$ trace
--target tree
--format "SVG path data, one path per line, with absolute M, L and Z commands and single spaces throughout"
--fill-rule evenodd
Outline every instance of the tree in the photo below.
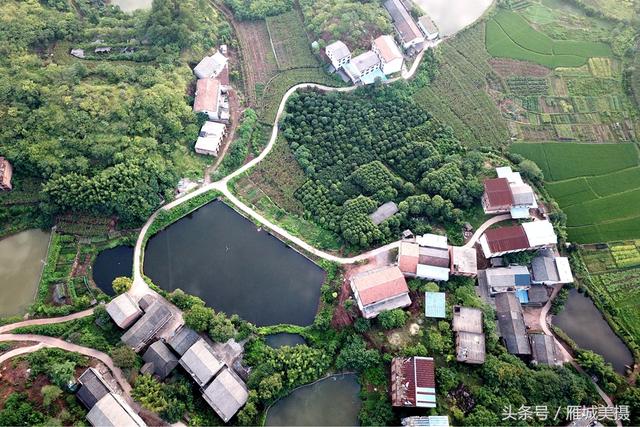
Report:
M 208 331 L 209 336 L 215 341 L 224 342 L 231 338 L 235 336 L 236 332 L 235 328 L 231 320 L 226 317 L 224 313 L 220 312 L 215 314 L 210 320 Z
M 520 162 L 518 166 L 524 178 L 530 181 L 537 183 L 541 183 L 544 179 L 544 175 L 542 171 L 538 165 L 534 162 L 530 160 L 526 159 Z
M 238 412 L 237 416 L 238 424 L 244 426 L 256 425 L 255 420 L 258 414 L 258 410 L 256 404 L 257 399 L 257 394 L 255 390 L 250 390 L 247 402 L 243 408 Z
M 214 318 L 215 314 L 214 310 L 208 307 L 203 306 L 199 305 L 195 305 L 184 313 L 185 324 L 189 327 L 199 332 L 203 332 L 208 330 L 212 320 Z
M 58 386 L 54 385 L 46 385 L 41 388 L 41 394 L 43 398 L 43 406 L 48 407 L 56 400 L 61 396 L 63 392 Z
M 132 279 L 128 277 L 118 277 L 113 280 L 112 285 L 113 290 L 117 294 L 121 294 L 129 291 L 130 290 L 133 283 Z
M 630 417 L 629 421 L 623 421 L 624 424 L 629 425 L 640 425 L 640 388 L 636 387 L 629 387 L 619 398 L 616 402 L 617 405 L 625 405 L 629 406 Z
M 269 401 L 279 396 L 279 395 L 282 390 L 283 386 L 282 381 L 282 377 L 280 373 L 276 373 L 267 377 L 266 377 L 260 382 L 259 387 L 259 395 L 261 399 L 265 401 Z
M 392 329 L 399 328 L 405 325 L 407 318 L 406 313 L 401 309 L 395 309 L 384 311 L 378 315 L 378 320 L 382 328 L 387 330 Z
M 380 363 L 381 359 L 380 353 L 374 349 L 367 349 L 364 341 L 360 336 L 352 335 L 347 338 L 347 342 L 340 351 L 336 360 L 336 367 L 339 369 L 352 369 L 361 372 Z
M 60 387 L 67 387 L 69 383 L 73 381 L 75 372 L 75 363 L 72 361 L 62 361 L 64 362 L 55 363 L 50 366 L 50 370 L 49 374 L 53 382 Z
M 150 375 L 148 374 L 137 376 L 132 392 L 132 397 L 142 404 L 143 407 L 155 412 L 162 412 L 167 408 L 168 404 L 163 388 L 163 385 Z
M 129 346 L 118 346 L 111 350 L 110 355 L 115 365 L 121 368 L 132 368 L 136 365 L 137 355 Z
M 34 409 L 32 405 L 28 402 L 27 395 L 22 393 L 11 393 L 6 399 L 2 410 L 0 410 L 0 425 L 6 426 L 29 425 L 37 425 L 42 424 L 45 420 L 45 415 Z

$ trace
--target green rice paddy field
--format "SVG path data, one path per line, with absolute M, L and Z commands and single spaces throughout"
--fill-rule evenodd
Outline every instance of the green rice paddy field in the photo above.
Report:
M 590 57 L 612 57 L 612 51 L 608 45 L 594 42 L 570 40 L 555 40 L 531 27 L 524 17 L 512 11 L 501 10 L 494 17 L 487 21 L 486 28 L 486 44 L 488 52 L 493 56 L 534 62 L 551 68 L 564 67 L 579 67 L 586 64 Z
M 520 143 L 512 145 L 510 150 L 536 162 L 545 173 L 546 188 L 567 215 L 569 240 L 579 243 L 593 243 L 640 238 L 640 164 L 636 144 L 588 144 L 566 143 Z

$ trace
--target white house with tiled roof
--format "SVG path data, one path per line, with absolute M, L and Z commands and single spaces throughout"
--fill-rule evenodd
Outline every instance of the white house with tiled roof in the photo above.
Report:
M 404 59 L 404 58 L 399 48 L 396 44 L 393 37 L 390 35 L 382 35 L 374 40 L 372 43 L 372 51 L 377 55 L 380 60 L 381 68 L 385 75 L 393 74 L 401 71 Z

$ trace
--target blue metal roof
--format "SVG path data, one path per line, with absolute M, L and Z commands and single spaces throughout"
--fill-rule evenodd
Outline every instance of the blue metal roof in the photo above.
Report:
M 516 293 L 516 295 L 519 300 L 521 304 L 527 304 L 529 301 L 528 295 L 528 291 L 526 290 L 517 290 Z
M 361 77 L 361 81 L 366 85 L 374 83 L 374 82 L 376 78 L 380 78 L 382 82 L 386 81 L 387 79 L 384 73 L 379 69 L 377 69 L 372 72 L 368 74 Z
M 518 286 L 526 286 L 531 284 L 531 281 L 530 274 L 516 274 L 514 277 L 515 285 Z
M 428 317 L 442 318 L 446 318 L 446 294 L 441 292 L 425 292 L 425 316 Z

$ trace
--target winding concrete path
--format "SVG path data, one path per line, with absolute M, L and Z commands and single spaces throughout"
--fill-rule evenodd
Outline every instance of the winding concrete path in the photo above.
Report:
M 0 327 L 0 334 L 6 333 L 14 330 L 21 327 L 40 325 L 53 324 L 74 320 L 86 317 L 92 315 L 95 309 L 95 307 L 79 312 L 71 314 L 66 316 L 53 318 L 44 318 L 27 320 L 5 325 Z
M 33 346 L 18 348 L 0 357 L 0 361 L 6 360 L 3 357 L 11 357 L 22 354 L 34 352 L 44 347 L 56 347 L 64 350 L 81 354 L 99 360 L 109 368 L 123 391 L 126 399 L 130 400 L 131 387 L 120 369 L 116 367 L 111 358 L 107 354 L 91 348 L 81 346 L 56 338 L 46 336 L 27 334 L 0 334 L 0 341 L 31 341 L 39 343 Z M 15 353 L 11 356 L 6 356 L 11 353 Z M 16 351 L 21 349 L 21 352 Z
M 463 246 L 466 248 L 472 248 L 480 237 L 488 228 L 497 223 L 511 219 L 511 214 L 504 214 L 502 215 L 494 216 L 483 223 L 474 233 L 468 242 Z

